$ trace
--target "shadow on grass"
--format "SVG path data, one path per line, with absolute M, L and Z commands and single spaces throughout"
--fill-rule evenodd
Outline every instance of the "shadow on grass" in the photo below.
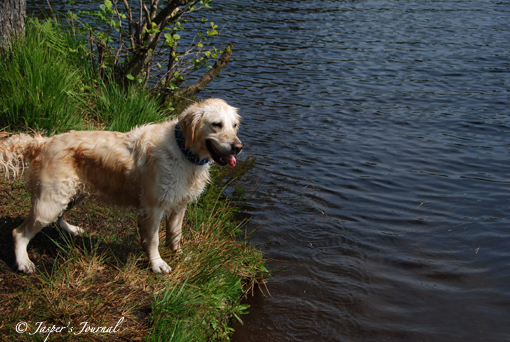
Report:
M 72 237 L 64 231 L 52 224 L 42 229 L 30 242 L 27 249 L 30 258 L 39 269 L 51 269 L 51 263 L 62 250 L 59 246 L 67 246 L 71 240 L 73 245 L 86 250 L 97 248 L 101 253 L 109 251 L 116 256 L 117 262 L 122 264 L 126 263 L 131 254 L 140 254 L 141 249 L 138 236 L 131 215 L 125 215 L 127 210 L 109 209 L 101 208 L 97 205 L 89 202 L 86 206 L 76 208 L 65 216 L 70 223 L 79 222 L 85 233 L 81 236 Z M 21 225 L 26 217 L 20 216 L 2 216 L 0 220 L 0 264 L 15 271 L 14 267 L 15 261 L 12 236 L 12 230 Z M 116 220 L 115 224 L 112 223 L 112 216 L 120 216 L 124 216 Z M 110 219 L 102 218 L 103 215 L 110 216 Z M 31 204 L 27 204 L 27 212 Z M 88 216 L 96 216 L 91 218 Z
M 18 226 L 22 223 L 24 219 L 19 216 L 15 217 L 1 217 L 0 220 L 0 264 L 4 265 L 12 269 L 14 266 L 15 260 L 14 255 L 12 235 L 12 229 Z

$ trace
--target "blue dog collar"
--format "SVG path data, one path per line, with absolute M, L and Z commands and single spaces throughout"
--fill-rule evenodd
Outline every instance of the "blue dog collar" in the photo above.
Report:
M 176 141 L 181 151 L 186 157 L 188 160 L 196 165 L 203 165 L 209 162 L 210 161 L 206 158 L 204 159 L 200 159 L 200 157 L 192 151 L 190 149 L 186 149 L 185 146 L 185 138 L 183 133 L 178 123 L 177 123 L 175 127 L 175 135 Z

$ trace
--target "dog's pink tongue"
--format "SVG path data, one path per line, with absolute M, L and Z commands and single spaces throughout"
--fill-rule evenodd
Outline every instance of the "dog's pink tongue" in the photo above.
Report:
M 224 155 L 223 158 L 223 160 L 229 164 L 230 166 L 235 167 L 236 163 L 236 158 L 232 155 Z

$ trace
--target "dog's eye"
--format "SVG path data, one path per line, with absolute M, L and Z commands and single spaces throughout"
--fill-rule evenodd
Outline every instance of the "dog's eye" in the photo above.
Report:
M 235 123 L 233 127 L 235 128 L 233 129 L 237 129 L 238 125 L 237 123 L 236 124 Z
M 212 126 L 215 127 L 220 128 L 221 130 L 222 126 L 222 123 L 221 122 L 219 123 L 213 123 Z

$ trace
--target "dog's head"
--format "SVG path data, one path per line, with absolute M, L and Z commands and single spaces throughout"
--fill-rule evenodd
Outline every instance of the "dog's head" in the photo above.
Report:
M 233 167 L 236 165 L 236 157 L 241 151 L 243 146 L 237 135 L 238 128 L 241 118 L 237 113 L 237 109 L 227 104 L 224 100 L 218 99 L 209 99 L 202 102 L 196 103 L 186 109 L 179 117 L 179 124 L 184 134 L 185 140 L 185 147 L 191 150 L 202 158 L 211 158 L 218 164 L 222 166 L 229 164 Z

